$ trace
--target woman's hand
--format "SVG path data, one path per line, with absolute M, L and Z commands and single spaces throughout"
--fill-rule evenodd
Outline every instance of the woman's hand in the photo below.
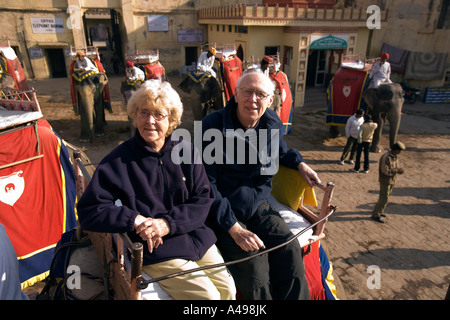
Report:
M 165 219 L 161 218 L 156 219 L 150 218 L 145 217 L 139 214 L 136 218 L 134 223 L 136 232 L 144 241 L 147 241 L 149 251 L 152 253 L 154 249 L 158 248 L 163 242 L 162 238 L 170 232 L 169 224 Z

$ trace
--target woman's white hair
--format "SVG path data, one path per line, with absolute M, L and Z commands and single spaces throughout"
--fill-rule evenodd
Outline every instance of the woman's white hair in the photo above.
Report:
M 172 87 L 169 82 L 165 81 L 161 82 L 160 80 L 148 80 L 142 83 L 140 88 L 133 93 L 127 104 L 127 112 L 130 118 L 133 119 L 133 124 L 136 128 L 136 121 L 137 111 L 139 107 L 148 109 L 161 111 L 166 109 L 169 113 L 169 120 L 170 126 L 167 135 L 170 135 L 176 127 L 180 126 L 183 110 L 183 106 L 180 98 L 177 92 Z

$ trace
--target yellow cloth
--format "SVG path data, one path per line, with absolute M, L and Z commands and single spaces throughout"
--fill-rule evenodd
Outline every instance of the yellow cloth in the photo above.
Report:
M 289 207 L 294 210 L 298 209 L 302 197 L 303 195 L 303 203 L 307 205 L 317 206 L 317 199 L 313 188 L 309 187 L 305 180 L 299 174 L 298 170 L 281 166 L 273 179 L 272 188 L 272 194 L 277 201 Z

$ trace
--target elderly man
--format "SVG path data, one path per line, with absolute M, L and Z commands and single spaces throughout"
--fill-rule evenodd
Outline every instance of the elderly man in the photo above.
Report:
M 216 77 L 216 73 L 215 72 L 212 68 L 214 64 L 215 59 L 216 49 L 215 48 L 211 48 L 206 52 L 202 52 L 198 60 L 197 65 L 197 71 L 198 71 L 210 74 L 214 77 Z
M 389 62 L 386 61 L 390 58 L 388 53 L 382 53 L 379 60 L 376 62 L 374 64 L 371 71 L 369 73 L 370 78 L 372 79 L 369 88 L 376 88 L 380 85 L 384 83 L 393 83 L 390 79 L 391 71 L 391 67 Z
M 212 161 L 207 157 L 212 145 L 203 140 L 203 157 L 207 174 L 216 196 L 209 214 L 209 221 L 218 238 L 217 245 L 226 261 L 252 256 L 261 249 L 273 247 L 290 239 L 293 235 L 282 218 L 267 202 L 270 194 L 275 165 L 266 158 L 270 155 L 278 164 L 297 169 L 311 187 L 313 179 L 320 182 L 316 173 L 306 164 L 298 151 L 294 149 L 288 149 L 281 133 L 282 123 L 274 111 L 267 108 L 272 104 L 275 84 L 261 72 L 245 72 L 237 83 L 235 96 L 230 99 L 226 107 L 205 117 L 202 124 L 203 138 L 213 132 L 220 132 L 223 139 L 223 150 L 216 151 L 223 158 Z M 305 277 L 302 250 L 296 240 L 284 247 L 244 262 L 230 265 L 229 269 L 235 280 L 238 289 L 244 299 L 309 299 L 309 291 Z M 252 157 L 252 152 L 259 155 L 256 159 Z
M 126 61 L 126 77 L 128 84 L 133 85 L 134 85 L 136 81 L 145 81 L 145 73 L 140 68 L 136 67 L 132 61 Z
M 77 53 L 77 58 L 75 66 L 74 71 L 81 73 L 88 71 L 93 71 L 97 73 L 99 71 L 98 69 L 90 59 L 86 57 L 85 53 L 81 51 L 80 51 L 78 52 Z

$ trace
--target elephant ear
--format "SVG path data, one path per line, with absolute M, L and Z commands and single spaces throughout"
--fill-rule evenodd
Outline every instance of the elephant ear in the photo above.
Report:
M 205 83 L 202 90 L 201 99 L 202 102 L 206 102 L 217 97 L 220 93 L 221 89 L 220 85 L 218 81 L 215 77 L 208 77 L 208 79 Z
M 188 75 L 178 86 L 181 90 L 187 93 L 190 93 L 190 90 L 192 85 L 191 83 L 192 81 Z
M 392 100 L 394 95 L 393 94 L 392 86 L 388 84 L 384 84 L 386 85 L 380 85 L 378 88 L 378 99 L 381 100 Z
M 370 88 L 366 90 L 363 96 L 364 101 L 367 103 L 369 109 L 373 109 L 374 108 L 376 104 L 377 94 L 377 89 L 371 88 Z

